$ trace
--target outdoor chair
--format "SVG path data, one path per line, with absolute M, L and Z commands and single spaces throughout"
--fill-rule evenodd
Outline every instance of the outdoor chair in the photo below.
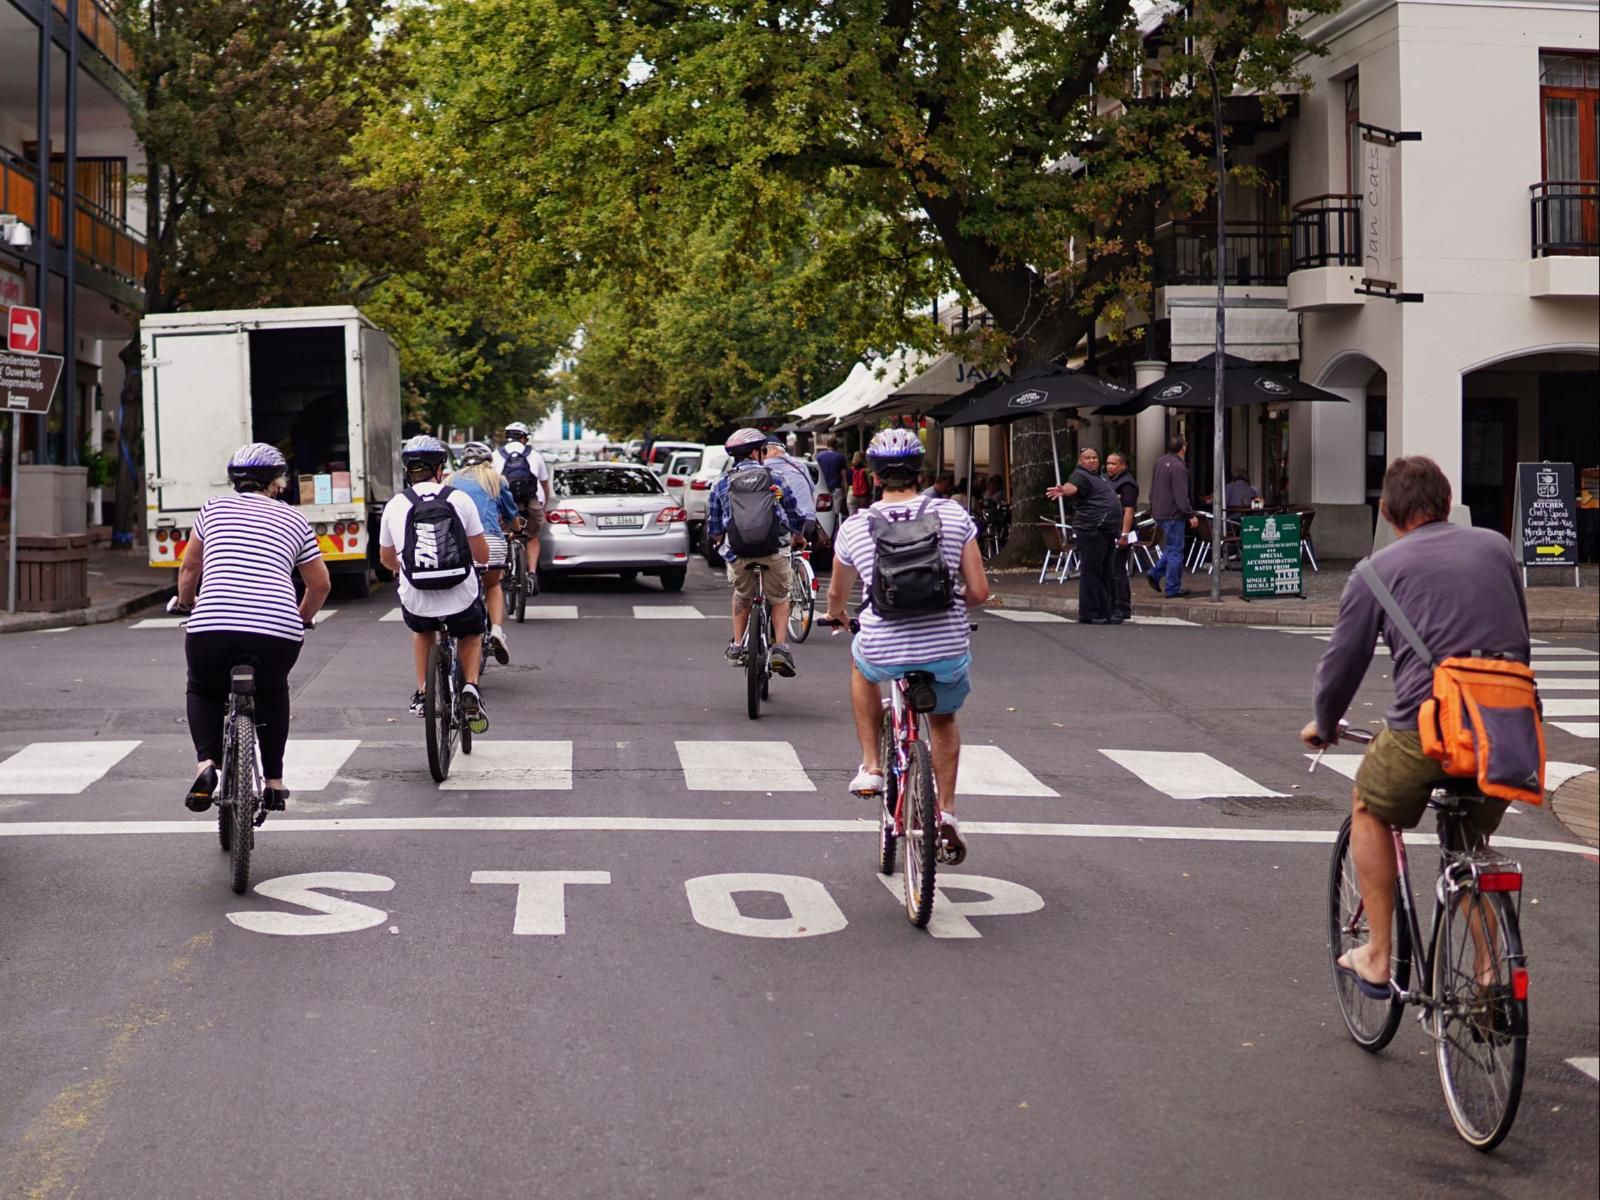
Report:
M 1038 582 L 1043 583 L 1053 567 L 1057 572 L 1057 583 L 1064 582 L 1067 577 L 1075 550 L 1069 543 L 1070 531 L 1063 527 L 1050 522 L 1041 522 L 1039 527 L 1045 548 L 1045 556 Z
M 1303 557 L 1309 561 L 1314 571 L 1320 573 L 1314 553 L 1310 536 L 1312 527 L 1316 513 L 1315 509 L 1303 510 L 1298 513 L 1301 523 L 1301 539 L 1300 546 Z

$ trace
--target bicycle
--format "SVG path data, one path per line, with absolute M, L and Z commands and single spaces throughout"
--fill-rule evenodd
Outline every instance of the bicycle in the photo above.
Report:
M 461 700 L 463 682 L 455 638 L 445 628 L 440 628 L 428 656 L 424 693 L 425 704 L 424 711 L 427 750 L 430 773 L 435 781 L 441 783 L 447 779 L 458 741 L 463 754 L 471 754 L 473 733 L 465 718 Z
M 770 698 L 771 667 L 769 662 L 771 614 L 769 602 L 765 592 L 765 576 L 767 568 L 759 563 L 751 563 L 751 569 L 756 572 L 757 594 L 753 599 L 741 650 L 746 682 L 747 715 L 751 720 L 759 719 L 761 702 Z
M 1522 865 L 1489 849 L 1486 840 L 1468 851 L 1468 846 L 1465 806 L 1485 800 L 1474 779 L 1459 779 L 1435 787 L 1427 806 L 1437 812 L 1440 859 L 1431 929 L 1425 943 L 1412 891 L 1402 831 L 1392 830 L 1398 878 L 1389 996 L 1370 998 L 1337 962 L 1344 953 L 1365 942 L 1368 930 L 1350 851 L 1351 818 L 1346 817 L 1336 841 L 1329 878 L 1329 943 L 1336 993 L 1347 1030 L 1361 1048 L 1376 1054 L 1392 1040 L 1407 1004 L 1419 1006 L 1418 1019 L 1434 1043 L 1436 1067 L 1452 1121 L 1459 1135 L 1477 1150 L 1489 1152 L 1507 1136 L 1517 1112 L 1525 1069 L 1528 1026 L 1528 976 L 1519 925 Z M 1368 744 L 1374 735 L 1367 731 L 1341 728 L 1341 738 Z
M 886 876 L 894 874 L 900 841 L 905 843 L 905 855 L 899 859 L 903 868 L 904 899 L 908 920 L 916 928 L 925 928 L 933 913 L 937 864 L 953 862 L 953 852 L 939 839 L 939 812 L 927 716 L 937 704 L 933 676 L 925 672 L 910 672 L 894 680 L 889 697 L 884 699 L 879 729 L 879 761 L 884 771 L 884 786 L 879 811 L 878 872 Z M 859 623 L 852 618 L 847 625 L 852 633 L 859 632 Z M 838 625 L 824 617 L 818 623 L 832 627 Z
M 502 587 L 504 591 L 507 612 L 519 623 L 524 623 L 528 598 L 532 585 L 528 574 L 526 540 L 525 535 L 513 533 L 508 536 L 508 561 L 502 575 Z
M 811 551 L 790 549 L 792 576 L 790 595 L 791 604 L 788 626 L 791 640 L 797 644 L 806 641 L 813 626 L 817 601 L 818 582 L 810 561 Z

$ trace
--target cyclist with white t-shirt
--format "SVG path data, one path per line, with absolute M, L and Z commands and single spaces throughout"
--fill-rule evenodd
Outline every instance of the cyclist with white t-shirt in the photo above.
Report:
M 404 623 L 412 631 L 417 687 L 409 706 L 413 716 L 425 716 L 425 681 L 429 653 L 441 628 L 455 638 L 464 681 L 461 702 L 470 730 L 477 735 L 488 729 L 487 714 L 478 685 L 482 659 L 482 637 L 488 623 L 477 573 L 469 563 L 461 581 L 449 587 L 421 587 L 413 576 L 415 565 L 404 562 L 414 502 L 441 496 L 452 507 L 470 549 L 471 562 L 483 567 L 489 560 L 489 548 L 476 504 L 466 493 L 443 485 L 442 476 L 450 454 L 443 441 L 423 434 L 407 440 L 400 454 L 408 487 L 387 502 L 380 521 L 380 557 L 384 565 L 396 574 Z
M 990 593 L 973 521 L 962 505 L 952 500 L 922 497 L 916 488 L 925 455 L 919 438 L 909 429 L 890 429 L 875 435 L 867 451 L 867 464 L 884 492 L 881 500 L 847 519 L 836 535 L 834 565 L 828 596 L 828 616 L 834 623 L 847 623 L 846 604 L 859 577 L 865 594 L 871 596 L 876 554 L 872 517 L 884 523 L 935 514 L 940 524 L 939 552 L 950 578 L 960 583 L 950 607 L 923 615 L 886 617 L 865 603 L 858 614 L 859 631 L 852 645 L 851 702 L 862 753 L 862 762 L 850 786 L 857 794 L 882 796 L 885 774 L 879 756 L 878 738 L 882 709 L 881 684 L 917 671 L 932 675 L 935 703 L 928 723 L 938 795 L 941 852 L 955 865 L 967 855 L 954 809 L 960 745 L 956 714 L 970 691 L 970 642 L 967 609 L 985 602 Z
M 527 542 L 530 579 L 536 579 L 534 571 L 539 561 L 539 536 L 551 487 L 551 472 L 542 454 L 531 445 L 531 431 L 525 423 L 514 422 L 505 426 L 505 442 L 494 454 L 494 469 L 511 487 L 525 522 L 524 533 Z

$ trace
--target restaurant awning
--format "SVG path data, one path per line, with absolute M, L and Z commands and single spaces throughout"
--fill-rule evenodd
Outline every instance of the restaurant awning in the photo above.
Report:
M 889 414 L 879 412 L 878 408 L 897 389 L 903 386 L 904 377 L 918 375 L 929 361 L 924 352 L 902 348 L 868 369 L 869 378 L 860 389 L 843 404 L 832 410 L 833 424 L 837 425 Z

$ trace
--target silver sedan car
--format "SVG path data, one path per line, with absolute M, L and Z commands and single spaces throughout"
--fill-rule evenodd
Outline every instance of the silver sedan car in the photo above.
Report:
M 689 551 L 687 514 L 648 467 L 627 464 L 585 463 L 556 465 L 540 538 L 538 569 L 542 580 L 560 574 L 617 574 L 629 580 L 641 573 L 658 576 L 665 591 L 679 591 L 685 584 Z

